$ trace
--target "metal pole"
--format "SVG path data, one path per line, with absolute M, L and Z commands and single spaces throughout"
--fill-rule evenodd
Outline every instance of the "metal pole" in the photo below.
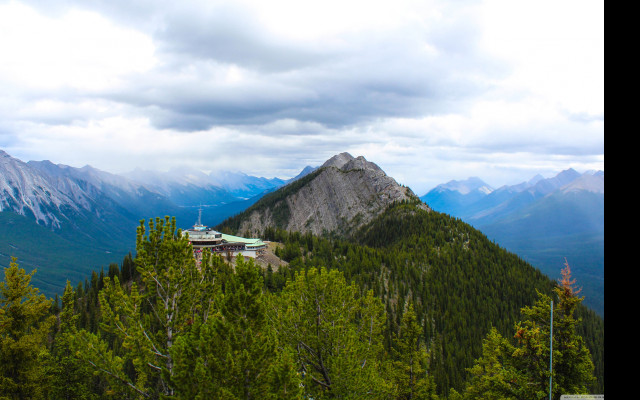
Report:
M 550 311 L 551 309 L 550 328 L 550 362 L 549 367 L 550 371 L 549 384 L 549 400 L 552 400 L 552 359 L 553 339 L 552 341 L 553 335 L 553 300 L 551 300 Z

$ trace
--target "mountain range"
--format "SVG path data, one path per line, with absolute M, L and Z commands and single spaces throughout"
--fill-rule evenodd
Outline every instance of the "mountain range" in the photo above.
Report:
M 307 168 L 297 177 L 274 189 L 269 189 L 269 180 L 245 178 L 255 184 L 228 188 L 214 182 L 210 175 L 186 171 L 181 179 L 179 171 L 156 175 L 137 170 L 130 176 L 116 176 L 87 167 L 75 168 L 44 162 L 22 162 L 2 152 L 0 158 L 0 262 L 5 266 L 11 256 L 18 256 L 21 267 L 39 267 L 32 283 L 46 293 L 57 293 L 67 279 L 74 283 L 84 281 L 99 266 L 120 260 L 134 248 L 135 230 L 140 218 L 175 214 L 180 226 L 186 218 L 192 222 L 206 190 L 212 194 L 207 199 L 238 201 L 223 204 L 208 201 L 206 215 L 225 207 L 229 217 L 218 223 L 215 229 L 240 235 L 258 233 L 266 240 L 278 242 L 276 255 L 288 263 L 284 266 L 264 269 L 265 286 L 275 290 L 300 271 L 321 266 L 342 271 L 347 279 L 382 300 L 390 332 L 396 332 L 408 304 L 414 304 L 420 328 L 430 349 L 430 369 L 441 395 L 446 396 L 450 388 L 461 389 L 467 376 L 466 370 L 481 355 L 483 337 L 494 326 L 504 335 L 510 334 L 523 306 L 533 305 L 538 292 L 551 294 L 553 280 L 515 254 L 499 246 L 473 226 L 425 204 L 408 188 L 399 184 L 374 163 L 347 153 L 338 154 L 317 168 Z M 582 321 L 578 327 L 593 355 L 599 387 L 603 387 L 604 355 L 604 320 L 583 306 L 577 310 Z M 563 180 L 574 174 L 570 172 L 544 184 L 540 178 L 535 184 L 544 195 L 531 188 L 519 191 L 541 199 L 560 193 L 571 196 L 593 186 L 588 176 L 571 187 Z M 451 183 L 442 192 L 458 192 L 462 198 L 476 193 L 479 202 L 498 191 L 474 181 Z M 248 199 L 232 195 L 246 195 L 261 189 L 266 185 L 266 191 Z M 206 225 L 214 225 L 210 216 Z M 530 201 L 531 207 L 541 203 Z
M 419 198 L 436 210 L 460 218 L 485 233 L 488 237 L 508 250 L 514 252 L 552 278 L 560 278 L 559 273 L 566 259 L 583 288 L 583 293 L 586 297 L 585 303 L 604 316 L 604 171 L 588 171 L 581 174 L 573 169 L 567 169 L 550 178 L 537 175 L 528 181 L 495 189 L 477 177 L 461 181 L 452 181 L 438 186 Z
M 203 223 L 213 225 L 245 209 L 265 194 L 293 180 L 272 179 L 225 171 L 208 174 L 188 169 L 174 169 L 165 173 L 137 170 L 121 175 L 112 174 L 89 166 L 79 168 L 53 163 L 47 160 L 23 162 L 0 150 L 0 265 L 8 266 L 12 256 L 17 256 L 24 267 L 29 270 L 37 268 L 36 283 L 44 293 L 51 295 L 62 290 L 67 279 L 75 282 L 85 278 L 88 272 L 120 259 L 135 247 L 135 230 L 140 220 L 165 215 L 176 216 L 183 229 L 196 221 L 199 207 L 205 209 Z M 300 174 L 309 172 L 310 167 Z
M 11 256 L 17 256 L 27 269 L 40 268 L 36 278 L 41 289 L 48 294 L 58 293 L 67 279 L 74 281 L 85 278 L 87 272 L 119 259 L 135 246 L 135 229 L 140 219 L 168 215 L 175 216 L 183 229 L 196 221 L 199 207 L 203 209 L 203 223 L 212 227 L 235 215 L 223 225 L 235 234 L 260 236 L 267 226 L 276 226 L 287 230 L 321 234 L 354 231 L 374 218 L 393 202 L 407 201 L 418 197 L 408 188 L 400 185 L 375 164 L 347 153 L 338 154 L 318 167 L 307 167 L 292 179 L 253 177 L 240 172 L 216 171 L 209 174 L 187 168 L 173 169 L 167 172 L 136 170 L 120 175 L 108 173 L 89 166 L 77 168 L 45 161 L 20 161 L 0 149 L 0 264 L 7 266 Z M 438 186 L 420 198 L 428 208 L 460 218 L 479 229 L 498 244 L 517 254 L 552 278 L 557 278 L 565 256 L 584 287 L 585 303 L 604 315 L 604 171 L 582 173 L 569 169 L 547 180 L 539 175 L 526 182 L 494 189 L 479 178 L 448 182 Z M 263 196 L 279 188 L 284 188 L 272 196 Z
M 460 219 L 436 210 L 423 202 L 410 189 L 399 184 L 376 165 L 363 158 L 343 153 L 333 157 L 312 173 L 263 197 L 243 212 L 224 221 L 214 228 L 223 232 L 240 235 L 261 232 L 265 240 L 277 242 L 277 255 L 289 264 L 285 267 L 279 266 L 273 273 L 269 267 L 265 276 L 268 288 L 293 280 L 297 272 L 320 266 L 341 271 L 363 290 L 370 290 L 384 302 L 391 332 L 397 327 L 407 303 L 414 304 L 421 326 L 431 350 L 430 371 L 439 388 L 453 387 L 458 391 L 467 375 L 465 371 L 479 355 L 483 336 L 492 326 L 507 334 L 521 317 L 519 310 L 526 305 L 530 305 L 538 292 L 548 293 L 556 280 L 488 238 L 484 233 Z M 595 339 L 590 345 L 598 377 L 602 370 L 603 344 L 603 320 L 592 310 L 581 308 L 579 313 L 585 324 L 579 328 L 585 336 Z M 449 183 L 442 192 L 457 192 L 460 197 L 477 195 L 478 202 L 495 191 L 475 178 L 468 182 Z M 563 176 L 545 183 L 538 179 L 542 191 L 554 194 L 553 185 L 560 184 L 565 194 L 574 191 L 565 185 Z

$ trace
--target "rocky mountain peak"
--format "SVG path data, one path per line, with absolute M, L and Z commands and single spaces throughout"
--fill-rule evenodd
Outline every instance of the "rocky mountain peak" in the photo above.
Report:
M 585 191 L 593 193 L 604 194 L 604 174 L 597 174 L 599 173 L 592 174 L 588 173 L 584 173 L 579 177 L 568 184 L 559 189 L 564 193 L 580 191 Z
M 347 152 L 343 152 L 332 157 L 325 162 L 320 168 L 333 167 L 340 169 L 346 164 L 350 161 L 356 159 L 352 155 Z
M 320 235 L 326 233 L 346 234 L 369 222 L 394 202 L 406 200 L 419 201 L 418 197 L 408 188 L 400 185 L 375 164 L 361 156 L 356 158 L 347 153 L 341 153 L 329 159 L 315 172 L 265 197 L 236 218 L 232 226 L 226 226 L 240 234 L 248 231 L 256 235 L 261 235 L 265 228 L 274 226 L 290 231 L 309 232 Z M 421 208 L 428 209 L 426 205 L 420 203 Z M 222 223 L 221 229 L 226 225 Z
M 375 163 L 367 161 L 363 156 L 360 156 L 351 160 L 350 160 L 342 166 L 341 170 L 345 171 L 354 170 L 368 170 L 384 174 L 384 171 L 378 166 Z
M 0 162 L 0 211 L 9 210 L 21 215 L 29 215 L 44 225 L 59 228 L 64 215 L 60 209 L 64 208 L 77 210 L 78 207 L 70 196 L 60 190 L 53 184 L 49 182 L 48 178 L 30 165 L 14 158 L 3 151 L 0 155 L 2 162 Z

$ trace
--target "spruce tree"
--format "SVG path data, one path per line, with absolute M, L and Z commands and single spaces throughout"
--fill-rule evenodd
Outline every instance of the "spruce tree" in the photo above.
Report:
M 52 381 L 51 398 L 58 399 L 92 399 L 97 398 L 98 394 L 92 393 L 91 384 L 94 378 L 92 371 L 87 364 L 83 363 L 76 354 L 74 343 L 77 339 L 77 325 L 79 317 L 74 311 L 75 303 L 75 296 L 74 291 L 68 280 L 62 299 L 62 309 L 58 317 L 58 328 L 52 351 L 53 368 L 54 372 Z
M 435 384 L 433 378 L 427 371 L 429 355 L 422 339 L 422 327 L 418 324 L 416 314 L 412 303 L 410 303 L 406 312 L 403 313 L 399 336 L 395 342 L 395 359 L 393 362 L 392 375 L 394 384 L 395 398 L 405 400 L 428 399 L 433 400 L 438 399 Z
M 205 321 L 213 311 L 213 294 L 215 290 L 217 269 L 221 264 L 219 257 L 205 254 L 201 263 L 196 266 L 191 245 L 176 227 L 175 218 L 149 220 L 148 234 L 142 220 L 138 230 L 135 262 L 139 276 L 138 282 L 132 282 L 130 289 L 121 285 L 117 277 L 104 277 L 104 289 L 99 292 L 100 312 L 100 334 L 83 331 L 79 333 L 82 358 L 106 377 L 114 388 L 126 394 L 144 397 L 173 396 L 175 391 L 172 381 L 174 364 L 172 348 L 176 340 L 182 335 L 188 334 L 196 320 Z M 121 344 L 114 348 L 113 343 Z
M 46 366 L 49 358 L 48 339 L 55 322 L 55 316 L 50 315 L 52 301 L 47 298 L 29 283 L 36 271 L 27 274 L 24 269 L 20 268 L 13 257 L 10 266 L 4 270 L 4 281 L 0 282 L 0 399 L 39 399 L 48 397 L 49 379 Z
M 515 349 L 508 340 L 502 337 L 495 328 L 492 328 L 483 343 L 482 356 L 478 359 L 473 367 L 469 369 L 470 376 L 464 396 L 465 399 L 474 400 L 513 400 L 517 398 L 517 388 L 515 384 L 519 374 L 517 370 L 513 368 L 513 363 L 511 357 Z
M 289 281 L 279 296 L 275 297 L 270 312 L 278 336 L 295 353 L 304 379 L 304 395 L 315 399 L 332 398 L 344 398 L 355 399 L 380 397 L 387 390 L 381 376 L 382 346 L 382 330 L 386 317 L 382 303 L 369 291 L 362 295 L 355 284 L 348 284 L 340 271 L 310 268 L 308 272 L 302 271 L 296 274 L 294 281 Z
M 227 269 L 219 278 L 222 288 L 216 294 L 216 314 L 203 323 L 198 323 L 192 333 L 179 338 L 172 350 L 175 362 L 175 373 L 173 379 L 178 394 L 187 398 L 232 399 L 300 399 L 299 381 L 292 356 L 286 352 L 279 355 L 276 350 L 276 339 L 266 317 L 266 305 L 263 290 L 263 281 L 258 268 L 250 258 L 247 262 L 242 256 L 237 257 L 234 271 Z
M 482 355 L 470 370 L 472 378 L 468 383 L 465 393 L 465 399 L 539 399 L 548 398 L 550 378 L 553 385 L 551 391 L 553 399 L 559 399 L 562 394 L 586 394 L 595 380 L 593 374 L 594 366 L 589 352 L 584 343 L 583 338 L 576 333 L 576 326 L 580 321 L 575 319 L 574 312 L 584 298 L 576 296 L 580 292 L 574 286 L 575 280 L 571 278 L 570 266 L 566 263 L 562 273 L 562 278 L 554 291 L 557 297 L 553 304 L 552 371 L 550 371 L 551 297 L 539 292 L 539 298 L 533 305 L 522 308 L 523 320 L 515 325 L 514 345 L 499 335 L 493 328 L 485 341 Z

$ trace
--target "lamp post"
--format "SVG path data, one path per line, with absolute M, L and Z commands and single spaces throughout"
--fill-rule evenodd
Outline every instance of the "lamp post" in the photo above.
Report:
M 553 300 L 551 300 L 550 305 L 550 316 L 551 314 L 550 321 L 550 360 L 549 367 L 550 371 L 549 384 L 549 400 L 552 400 L 552 360 L 553 338 Z

